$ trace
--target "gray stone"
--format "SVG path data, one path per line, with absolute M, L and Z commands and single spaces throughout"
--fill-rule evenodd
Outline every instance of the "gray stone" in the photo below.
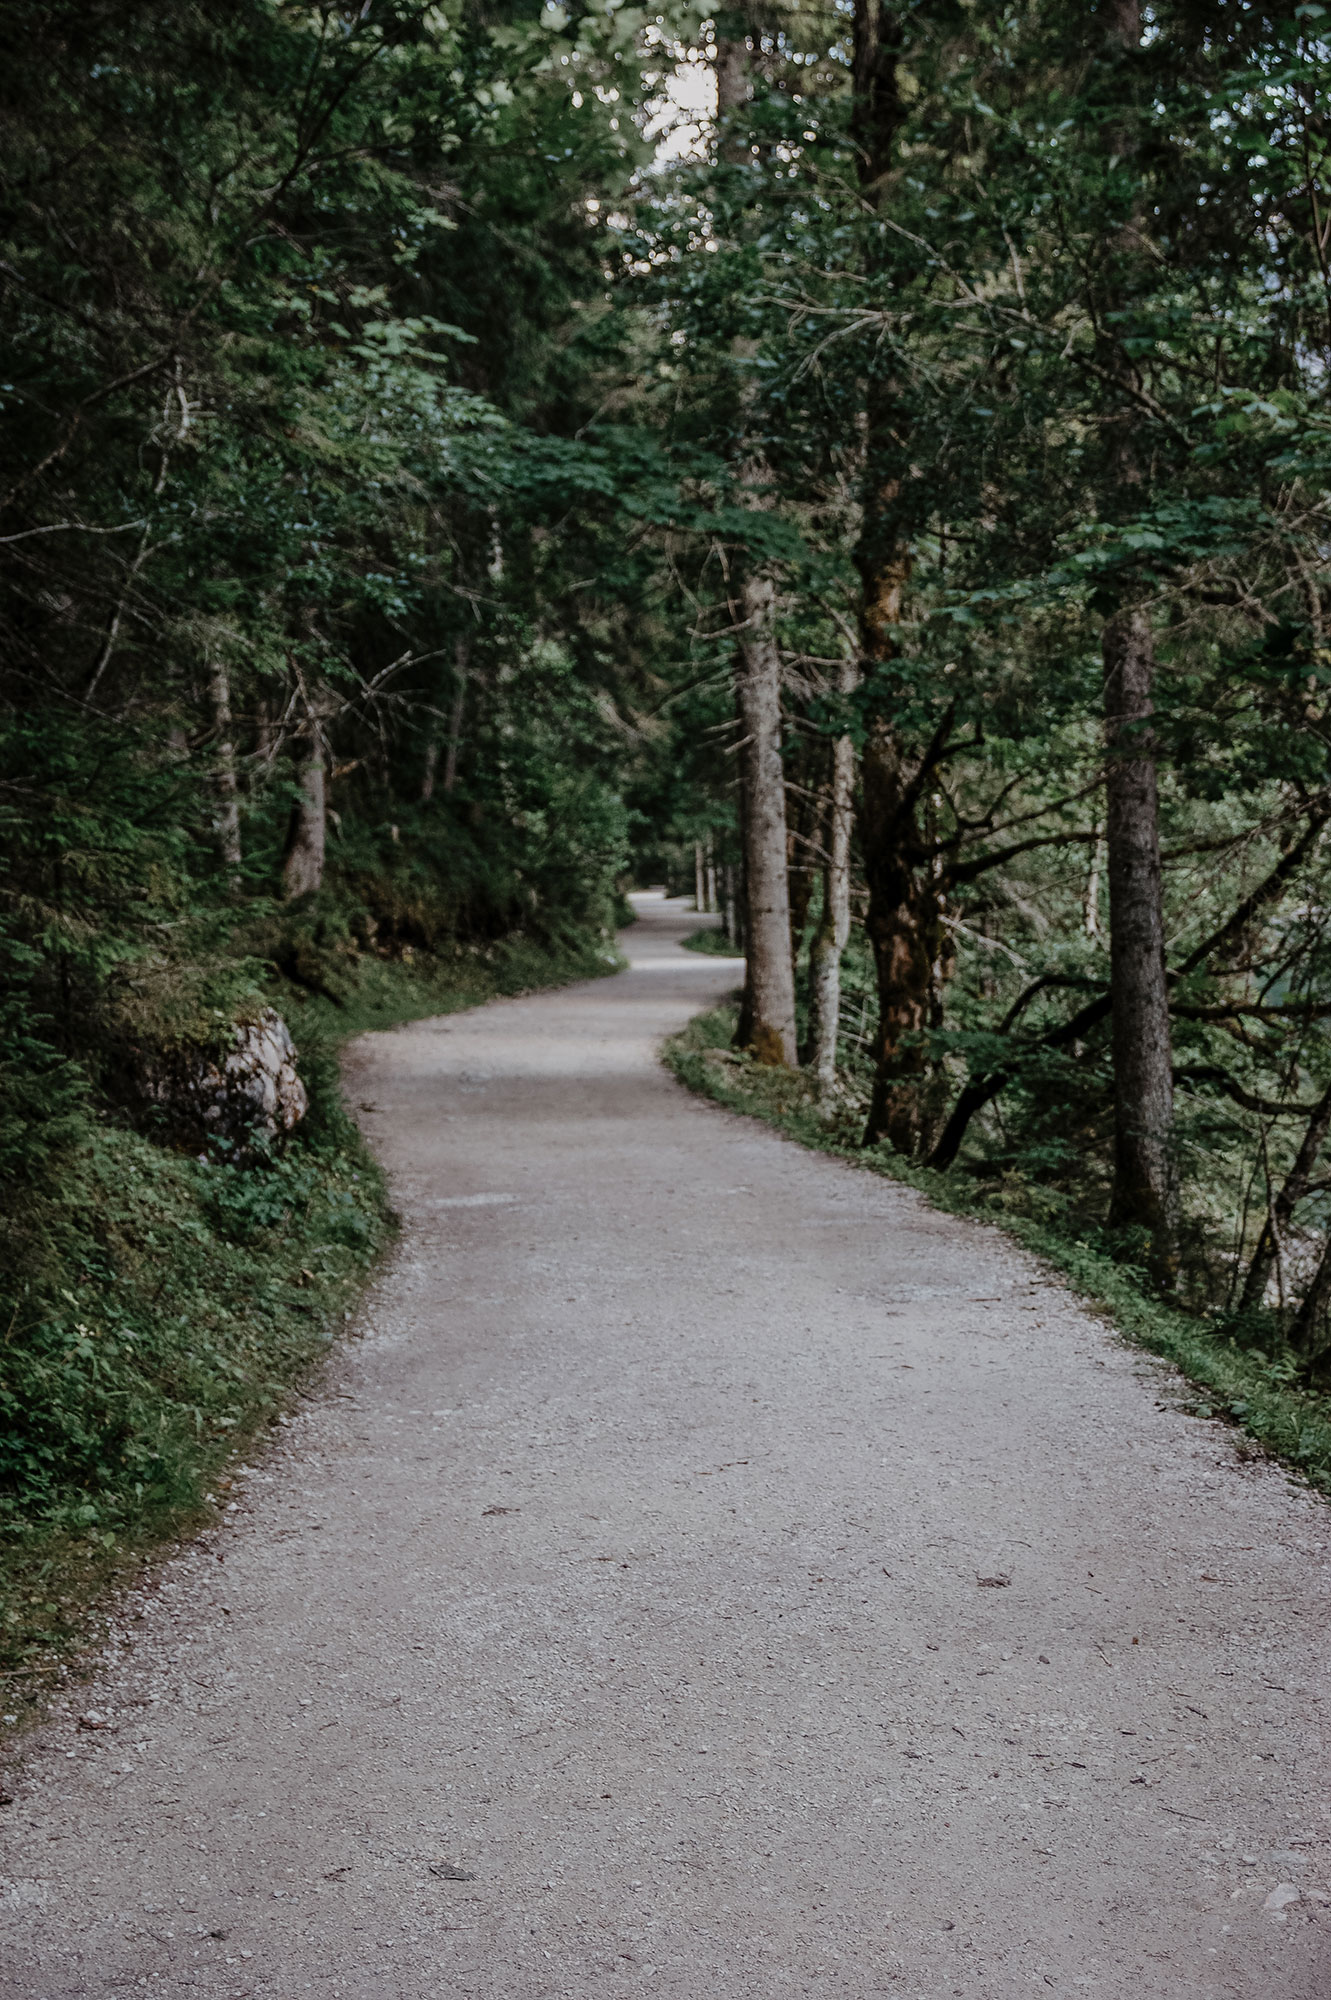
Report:
M 186 1047 L 156 1056 L 144 1065 L 144 1091 L 177 1141 L 198 1148 L 210 1138 L 224 1140 L 234 1156 L 243 1158 L 258 1146 L 286 1137 L 306 1115 L 309 1099 L 298 1072 L 295 1049 L 286 1024 L 276 1010 L 266 1007 L 254 1021 L 235 1023 L 230 1051 Z

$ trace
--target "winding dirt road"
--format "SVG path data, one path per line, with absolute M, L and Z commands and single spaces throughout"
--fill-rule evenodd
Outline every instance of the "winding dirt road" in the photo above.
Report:
M 676 948 L 694 917 L 645 898 L 622 977 L 368 1037 L 351 1052 L 350 1090 L 393 1177 L 405 1234 L 327 1388 L 244 1479 L 227 1525 L 175 1559 L 136 1604 L 79 1704 L 111 1727 L 52 1721 L 4 1783 L 0 1992 L 8 2000 L 100 2000 L 122 1992 L 379 2000 L 772 2000 L 787 1995 L 1326 2000 L 1331 1993 L 1331 1796 L 1327 1747 L 1328 1511 L 1269 1467 L 1243 1462 L 1229 1433 L 1180 1413 L 1172 1376 L 1128 1350 L 996 1233 L 934 1214 L 918 1198 L 686 1097 L 655 1062 L 654 1044 L 735 979 L 734 966 Z

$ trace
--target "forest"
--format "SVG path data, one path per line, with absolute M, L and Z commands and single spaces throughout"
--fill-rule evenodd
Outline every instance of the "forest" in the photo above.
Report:
M 943 1176 L 1100 1252 L 1310 1399 L 1331 1386 L 1331 594 L 1331 14 L 1221 0 L 835 0 L 650 11 L 614 0 L 363 0 L 11 0 L 1 24 L 0 708 L 0 1527 L 21 1584 L 8 1614 L 20 1654 L 60 1628 L 50 1537 L 98 1562 L 155 1511 L 189 1509 L 339 1319 L 390 1224 L 381 1187 L 336 1095 L 335 1044 L 349 1029 L 610 966 L 626 888 L 661 882 L 719 914 L 748 971 L 732 1034 L 744 1063 L 785 1076 L 839 1141 Z M 308 1110 L 259 1134 L 199 1123 L 196 1080 L 267 1030 L 292 1035 Z

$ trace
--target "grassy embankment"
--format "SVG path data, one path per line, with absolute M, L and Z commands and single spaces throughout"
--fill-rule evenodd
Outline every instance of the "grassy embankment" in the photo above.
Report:
M 341 1103 L 337 1048 L 351 1034 L 612 970 L 605 943 L 591 938 L 547 944 L 516 938 L 427 957 L 366 958 L 324 993 L 284 980 L 269 994 L 292 1028 L 311 1102 L 308 1116 L 279 1156 L 253 1166 L 202 1160 L 159 1144 L 105 1108 L 90 1121 L 48 1185 L 30 1188 L 6 1218 L 11 1267 L 0 1292 L 0 1716 L 21 1719 L 96 1629 L 96 1603 L 165 1543 L 211 1519 L 227 1486 L 226 1467 L 279 1419 L 350 1313 L 394 1227 L 382 1176 Z
M 681 1082 L 725 1107 L 760 1119 L 797 1142 L 916 1188 L 940 1209 L 997 1224 L 1064 1277 L 1089 1304 L 1105 1313 L 1129 1340 L 1176 1365 L 1198 1392 L 1185 1406 L 1200 1417 L 1223 1419 L 1243 1431 L 1257 1446 L 1324 1493 L 1331 1494 L 1331 1400 L 1300 1383 L 1297 1363 L 1276 1339 L 1261 1347 L 1246 1344 L 1232 1324 L 1209 1321 L 1171 1309 L 1149 1294 L 1134 1271 L 1023 1209 L 1022 1189 L 1010 1181 L 1001 1186 L 914 1167 L 884 1147 L 865 1149 L 857 1142 L 862 1116 L 824 1115 L 804 1074 L 761 1067 L 732 1047 L 737 1011 L 732 1003 L 701 1014 L 666 1046 L 666 1062 Z M 1030 1190 L 1030 1207 L 1037 1206 L 1038 1192 Z
M 717 928 L 705 928 L 692 933 L 681 941 L 685 948 L 705 954 L 732 958 L 737 956 L 737 949 L 723 929 Z

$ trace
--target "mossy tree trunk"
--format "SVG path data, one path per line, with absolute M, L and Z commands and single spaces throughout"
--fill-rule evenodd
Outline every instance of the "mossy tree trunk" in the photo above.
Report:
M 794 976 L 791 956 L 785 784 L 781 738 L 781 662 L 773 625 L 774 586 L 769 575 L 747 571 L 740 578 L 737 695 L 742 731 L 745 807 L 743 818 L 747 989 L 747 1043 L 760 1063 L 793 1066 L 797 1060 Z
M 740 729 L 744 919 L 747 972 L 739 1035 L 760 1063 L 793 1066 L 797 1060 L 794 975 L 791 959 L 785 778 L 782 754 L 781 655 L 775 627 L 776 585 L 770 569 L 741 548 L 732 556 L 730 596 L 736 649 L 735 690 Z M 747 158 L 749 141 L 746 113 L 752 94 L 752 53 L 746 35 L 733 33 L 718 37 L 716 65 L 719 151 L 730 162 Z M 771 471 L 749 432 L 748 414 L 754 395 L 750 372 L 741 377 L 741 499 L 757 512 L 771 507 Z M 737 360 L 748 360 L 747 344 L 737 343 Z
M 1109 1217 L 1111 1226 L 1145 1232 L 1148 1265 L 1161 1288 L 1171 1289 L 1177 1275 L 1178 1195 L 1173 1146 L 1173 1083 L 1158 814 L 1157 743 L 1152 723 L 1155 644 L 1148 603 L 1128 595 L 1102 628 L 1106 750 L 1106 852 L 1110 915 L 1111 1042 L 1114 1078 L 1114 1172 Z M 1104 372 L 1113 384 L 1106 434 L 1111 488 L 1125 506 L 1141 505 L 1147 483 L 1137 446 L 1139 422 L 1134 360 L 1116 332 L 1102 340 Z M 1116 157 L 1131 157 L 1136 148 L 1130 66 L 1143 37 L 1139 0 L 1107 0 L 1108 59 L 1122 71 L 1123 124 L 1108 133 L 1106 142 Z M 1145 217 L 1135 212 L 1110 239 L 1112 263 L 1106 287 L 1117 327 L 1136 286 L 1145 251 Z
M 283 891 L 288 901 L 316 893 L 322 886 L 326 853 L 327 819 L 325 753 L 322 732 L 315 718 L 310 718 L 296 746 L 299 790 L 292 809 L 282 870 Z
M 841 965 L 850 929 L 850 867 L 855 759 L 853 739 L 845 733 L 832 739 L 822 878 L 822 912 L 810 953 L 810 1016 L 811 1062 L 820 1099 L 827 1102 L 835 1088 L 837 1047 L 840 1021 Z M 854 663 L 848 662 L 842 674 L 840 692 L 850 694 L 858 677 Z
M 226 877 L 233 878 L 241 868 L 242 856 L 237 759 L 233 730 L 229 673 L 224 661 L 216 660 L 208 667 L 208 691 L 214 740 L 214 781 L 217 798 L 214 832 L 218 857 Z
M 868 894 L 866 926 L 874 957 L 879 1012 L 874 1044 L 875 1076 L 864 1143 L 885 1141 L 904 1154 L 916 1155 L 930 1139 L 924 1099 L 928 1062 L 920 1036 L 936 1020 L 942 958 L 941 904 L 928 846 L 917 824 L 924 767 L 909 757 L 884 693 L 876 696 L 863 750 L 861 838 Z M 862 523 L 856 558 L 861 583 L 860 626 L 865 674 L 890 664 L 898 652 L 904 596 L 911 569 L 910 527 L 902 492 L 909 477 L 910 418 L 888 364 L 874 356 L 866 392 Z M 881 212 L 888 198 L 896 138 L 904 116 L 898 69 L 904 27 L 900 11 L 877 0 L 854 0 L 852 129 L 861 194 L 867 208 Z M 881 239 L 870 239 L 868 275 L 883 278 Z
M 1160 1281 L 1171 1281 L 1176 1261 L 1177 1195 L 1173 1149 L 1173 1079 L 1162 898 L 1155 743 L 1151 726 L 1154 644 L 1149 618 L 1142 608 L 1128 608 L 1108 620 L 1103 635 L 1107 745 L 1106 798 L 1106 845 L 1111 927 L 1110 962 L 1115 1120 L 1114 1173 L 1110 1225 L 1146 1231 L 1150 1266 Z

